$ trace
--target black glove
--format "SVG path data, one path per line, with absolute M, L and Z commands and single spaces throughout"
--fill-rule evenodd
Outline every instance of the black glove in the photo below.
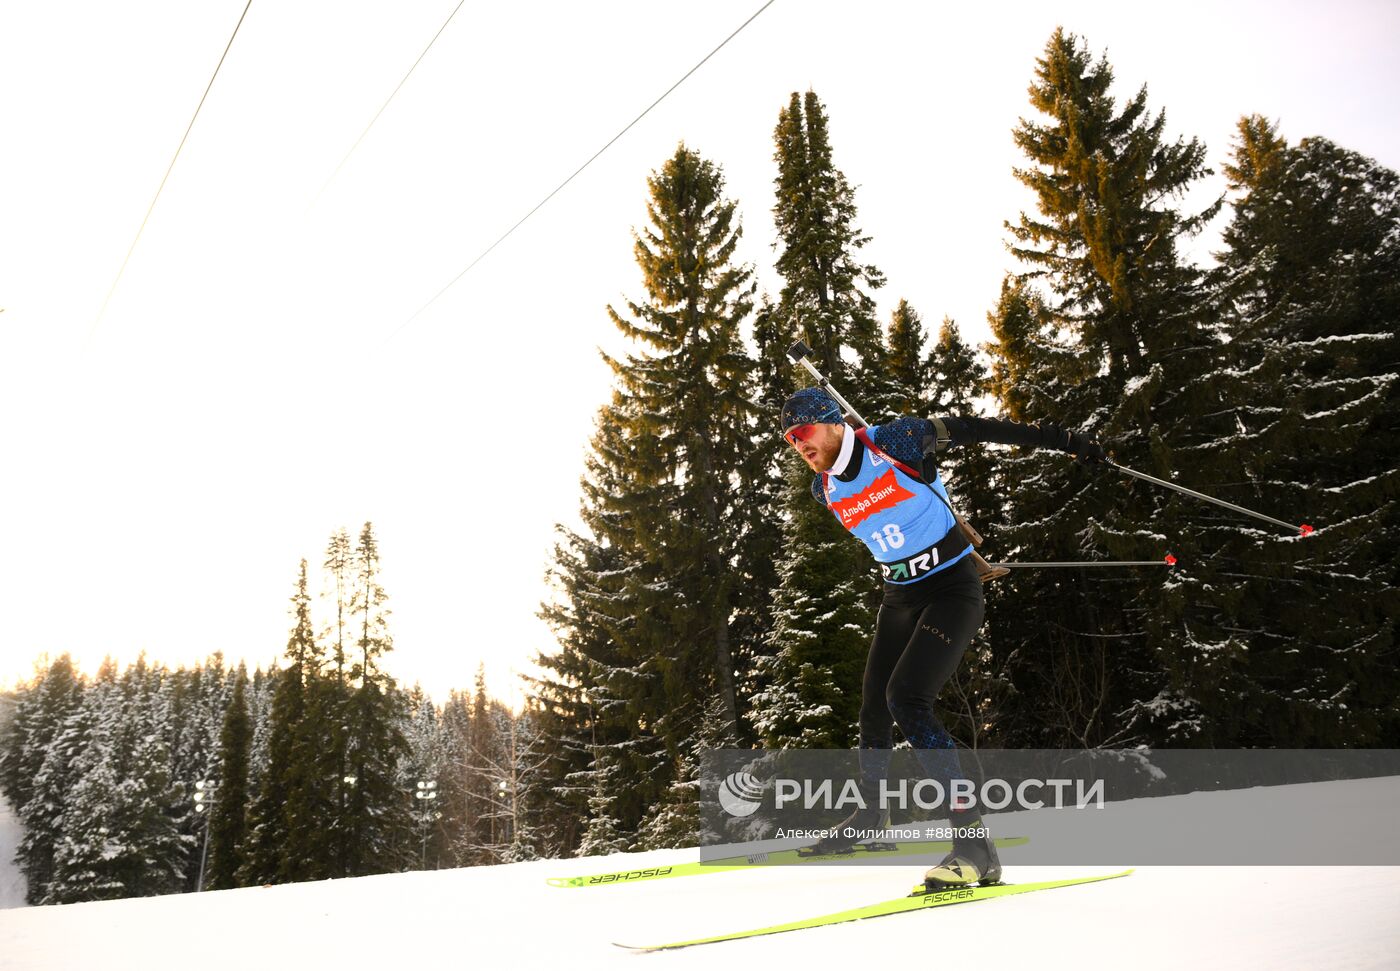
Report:
M 1105 451 L 1095 439 L 1081 432 L 1063 428 L 1053 422 L 1045 421 L 1038 424 L 1039 439 L 1038 443 L 1040 447 L 1057 449 L 1076 456 L 1079 460 L 1087 464 L 1095 464 L 1105 462 L 1107 458 Z
M 1068 438 L 1067 444 L 1062 447 L 1064 451 L 1075 455 L 1079 461 L 1088 464 L 1099 464 L 1107 461 L 1107 456 L 1101 444 L 1095 439 L 1084 433 L 1076 431 L 1065 431 Z

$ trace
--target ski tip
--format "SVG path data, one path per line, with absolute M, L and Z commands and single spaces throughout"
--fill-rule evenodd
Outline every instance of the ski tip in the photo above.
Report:
M 577 878 L 547 878 L 546 882 L 549 886 L 563 888 L 576 887 L 581 885 L 581 881 Z
M 1314 527 L 1308 524 L 1304 523 L 1299 526 L 1301 536 L 1305 537 L 1314 533 L 1315 531 Z
M 1164 562 L 1169 566 L 1175 566 L 1178 561 L 1176 557 L 1173 554 L 1169 553 L 1164 558 Z

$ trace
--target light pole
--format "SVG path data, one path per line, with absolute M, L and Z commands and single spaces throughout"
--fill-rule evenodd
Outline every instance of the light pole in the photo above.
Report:
M 426 870 L 426 844 L 431 820 L 439 819 L 441 814 L 433 811 L 433 806 L 438 794 L 436 780 L 430 781 L 418 780 L 415 797 L 419 804 L 421 839 L 421 849 L 420 870 Z
M 204 833 L 200 867 L 197 882 L 197 892 L 202 892 L 204 881 L 207 861 L 210 825 L 210 807 L 209 802 L 218 783 L 213 780 L 201 780 L 195 782 L 195 789 L 194 800 L 196 813 L 202 815 L 204 820 Z
M 505 798 L 509 794 L 509 811 L 505 844 L 509 846 L 513 841 L 516 827 L 516 803 L 512 771 L 512 779 L 508 781 L 505 777 L 499 780 L 498 785 L 499 800 L 503 806 Z

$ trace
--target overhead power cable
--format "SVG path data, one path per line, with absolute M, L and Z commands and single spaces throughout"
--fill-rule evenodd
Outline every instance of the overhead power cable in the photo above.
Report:
M 88 333 L 85 348 L 90 347 L 92 340 L 155 207 L 213 85 L 251 5 L 252 0 L 248 0 L 198 104 L 187 128 L 165 173 L 131 244 L 124 260 Z
M 442 24 L 404 76 L 372 118 L 355 142 L 346 153 L 318 193 L 318 199 L 335 179 L 351 156 L 365 139 L 369 132 L 442 34 L 464 4 L 466 0 L 460 0 Z
M 588 159 L 472 261 L 395 331 L 387 340 L 392 340 L 396 337 L 497 247 L 571 182 L 610 147 L 648 114 L 654 108 L 732 40 L 776 0 L 767 0 L 729 35 Z

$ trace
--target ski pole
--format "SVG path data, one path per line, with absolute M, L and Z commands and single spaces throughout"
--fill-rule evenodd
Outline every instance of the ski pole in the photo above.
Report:
M 813 353 L 812 349 L 802 341 L 798 340 L 787 350 L 787 355 L 793 363 L 804 367 L 817 382 L 819 386 L 825 389 L 838 403 L 843 409 L 845 414 L 856 419 L 862 428 L 869 425 L 808 359 Z
M 1305 537 L 1315 532 L 1313 527 L 1305 523 L 1296 526 L 1232 503 L 1212 497 L 1190 489 L 1128 468 L 1107 458 L 1105 463 L 1122 472 L 1145 481 L 1174 490 L 1181 493 L 1290 530 L 1297 530 Z
M 1009 568 L 1060 568 L 1083 567 L 1174 567 L 1178 560 L 1169 554 L 1162 560 L 1126 561 L 1061 561 L 1039 562 L 1008 562 L 990 563 L 992 567 Z

